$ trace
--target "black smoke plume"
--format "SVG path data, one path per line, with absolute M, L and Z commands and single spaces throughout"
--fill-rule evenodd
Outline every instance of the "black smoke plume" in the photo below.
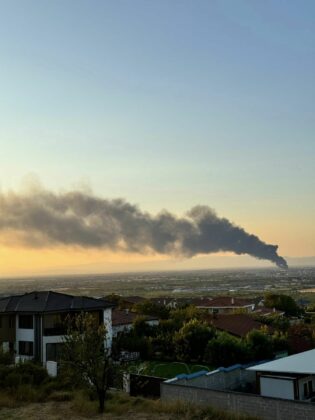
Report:
M 142 211 L 138 207 L 120 199 L 110 200 L 100 198 L 88 193 L 77 191 L 57 194 L 43 189 L 38 189 L 30 193 L 0 193 L 0 232 L 12 232 L 17 234 L 27 245 L 39 247 L 61 245 L 104 248 L 129 252 L 144 253 L 151 252 L 189 257 L 199 254 L 207 254 L 222 251 L 231 251 L 237 254 L 247 254 L 257 258 L 271 261 L 281 268 L 288 268 L 285 260 L 277 254 L 277 246 L 264 243 L 256 236 L 248 233 L 225 218 L 219 218 L 211 208 L 206 206 L 195 206 L 183 217 L 177 217 L 167 211 L 163 211 L 155 216 Z

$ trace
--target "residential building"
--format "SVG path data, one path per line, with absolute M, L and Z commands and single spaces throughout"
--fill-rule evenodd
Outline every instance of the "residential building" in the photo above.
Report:
M 176 298 L 168 297 L 155 297 L 150 299 L 151 302 L 159 306 L 165 306 L 166 308 L 173 309 L 177 308 L 177 302 Z
M 47 361 L 56 361 L 63 341 L 66 330 L 66 321 L 67 317 L 84 312 L 92 313 L 95 317 L 96 323 L 105 325 L 107 330 L 107 340 L 106 345 L 110 347 L 112 340 L 112 324 L 111 315 L 113 305 L 105 300 L 79 296 L 75 296 L 49 291 L 43 291 L 39 292 L 33 292 L 18 296 L 11 296 L 0 299 L 0 342 L 4 350 L 8 350 L 14 353 L 16 360 L 34 359 L 41 362 L 45 365 Z
M 247 370 L 256 372 L 256 382 L 259 387 L 259 392 L 261 396 L 287 399 L 292 400 L 302 400 L 313 401 L 315 394 L 315 349 L 293 355 L 269 362 L 250 367 Z
M 235 313 L 240 311 L 247 312 L 252 312 L 255 308 L 255 303 L 251 300 L 235 297 L 218 297 L 211 299 L 203 299 L 201 303 L 197 303 L 196 307 L 200 309 L 206 310 L 210 313 L 217 313 L 221 314 Z
M 242 314 L 219 314 L 209 315 L 208 322 L 218 329 L 224 331 L 237 337 L 243 338 L 250 332 L 254 330 L 259 330 L 266 325 L 260 322 L 255 320 L 249 315 L 240 313 Z
M 131 312 L 127 309 L 120 310 L 115 308 L 112 312 L 112 334 L 114 339 L 119 333 L 124 332 L 130 331 L 132 327 L 134 322 L 139 316 L 137 313 Z M 158 325 L 159 321 L 157 317 L 146 315 L 141 315 L 141 318 L 144 318 L 146 323 L 149 325 Z
M 256 315 L 264 317 L 271 317 L 278 316 L 282 317 L 286 314 L 284 313 L 286 312 L 278 310 L 274 308 L 269 308 L 262 306 L 258 307 L 257 306 L 253 312 L 254 315 Z

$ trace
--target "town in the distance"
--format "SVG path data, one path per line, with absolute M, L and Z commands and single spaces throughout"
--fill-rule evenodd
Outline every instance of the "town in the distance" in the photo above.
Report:
M 0 304 L 0 381 L 7 390 L 19 384 L 20 389 L 29 386 L 54 398 L 70 398 L 69 387 L 79 387 L 85 377 L 99 397 L 100 408 L 104 407 L 108 392 L 117 392 L 150 401 L 158 399 L 166 404 L 180 401 L 200 405 L 210 405 L 216 409 L 237 412 L 265 419 L 272 418 L 274 412 L 282 413 L 290 408 L 289 418 L 311 418 L 315 399 L 315 294 L 315 268 L 296 267 L 288 270 L 266 269 L 144 273 L 15 279 L 14 291 L 10 279 L 2 281 Z M 75 373 L 71 368 L 72 357 L 76 365 Z

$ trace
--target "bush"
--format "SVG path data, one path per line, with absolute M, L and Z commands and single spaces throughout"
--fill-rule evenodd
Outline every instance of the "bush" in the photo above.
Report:
M 249 350 L 247 345 L 243 341 L 224 332 L 220 332 L 217 337 L 209 341 L 206 348 L 204 358 L 206 362 L 214 366 L 220 367 L 221 366 L 227 367 L 237 363 L 248 361 L 249 357 Z
M 48 400 L 53 401 L 60 402 L 69 401 L 73 400 L 74 397 L 73 392 L 67 391 L 54 391 L 49 395 Z
M 191 361 L 202 361 L 204 356 L 205 348 L 209 340 L 213 338 L 215 334 L 214 330 L 207 324 L 201 322 L 196 319 L 192 319 L 185 323 L 179 331 L 175 333 L 174 337 L 174 341 L 175 349 L 178 360 Z
M 25 362 L 17 365 L 14 367 L 16 373 L 21 376 L 22 380 L 22 383 L 29 383 L 36 386 L 42 385 L 43 383 L 49 379 L 49 376 L 46 369 L 39 365 L 32 362 Z
M 93 416 L 97 414 L 98 412 L 98 406 L 97 401 L 91 401 L 93 400 L 87 398 L 87 394 L 82 391 L 78 391 L 75 395 L 72 401 L 72 407 L 75 412 L 80 415 L 89 416 Z
M 246 338 L 247 343 L 251 354 L 251 359 L 259 361 L 260 360 L 270 359 L 273 358 L 273 344 L 270 336 L 261 331 L 257 330 L 252 330 L 254 331 L 249 332 Z
M 4 352 L 1 348 L 0 351 L 0 365 L 9 365 L 13 363 L 13 357 L 11 353 L 9 352 Z

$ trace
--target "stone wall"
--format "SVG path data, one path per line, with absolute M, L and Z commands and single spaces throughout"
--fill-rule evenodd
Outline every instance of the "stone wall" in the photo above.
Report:
M 190 402 L 196 404 L 208 405 L 235 413 L 248 414 L 266 420 L 315 420 L 315 404 L 306 402 L 294 401 L 273 398 L 263 397 L 257 395 L 241 393 L 230 391 L 213 390 L 174 384 L 165 382 L 161 384 L 161 397 L 162 401 L 181 401 Z

